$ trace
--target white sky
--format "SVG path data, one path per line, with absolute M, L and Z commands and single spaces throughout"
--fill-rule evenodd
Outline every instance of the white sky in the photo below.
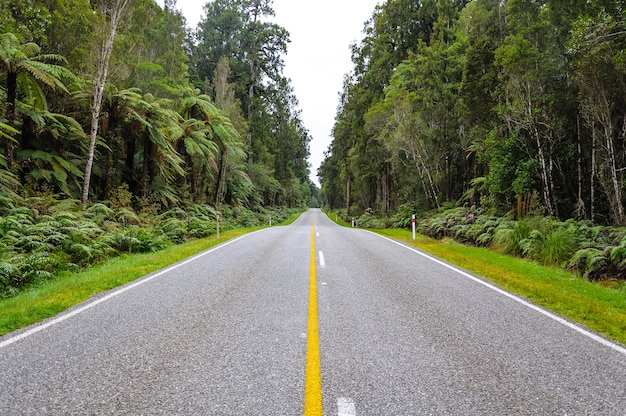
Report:
M 302 121 L 312 137 L 310 148 L 311 179 L 318 185 L 317 170 L 324 158 L 324 153 L 331 141 L 331 135 L 344 75 L 352 71 L 353 67 L 350 57 L 350 43 L 359 42 L 365 37 L 362 32 L 365 22 L 370 19 L 379 0 L 274 0 L 273 5 L 276 15 L 274 21 L 289 32 L 291 41 L 285 61 L 284 75 L 291 80 L 295 95 L 299 101 Z M 177 0 L 176 8 L 182 11 L 189 27 L 195 28 L 200 19 L 204 17 L 203 6 L 207 2 L 200 0 Z

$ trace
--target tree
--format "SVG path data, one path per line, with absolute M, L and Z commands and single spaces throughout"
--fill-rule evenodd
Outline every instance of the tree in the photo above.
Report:
M 230 69 L 227 57 L 222 57 L 219 62 L 213 78 L 214 82 L 215 104 L 230 120 L 238 134 L 230 134 L 229 130 L 224 132 L 228 134 L 215 135 L 219 151 L 217 163 L 218 167 L 218 176 L 216 181 L 214 202 L 215 206 L 219 208 L 225 202 L 226 184 L 230 169 L 245 160 L 246 155 L 244 143 L 240 139 L 248 130 L 248 126 L 241 113 L 240 101 L 235 98 L 235 86 L 228 82 L 230 74 Z
M 205 138 L 210 140 L 210 146 L 202 147 L 211 153 L 205 153 L 198 161 L 203 164 L 204 177 L 208 176 L 210 169 L 217 173 L 218 177 L 214 187 L 214 200 L 217 206 L 224 194 L 224 185 L 226 178 L 229 154 L 234 158 L 245 156 L 243 147 L 238 140 L 239 134 L 232 124 L 229 118 L 212 103 L 209 96 L 201 94 L 196 90 L 187 95 L 181 102 L 182 107 L 181 114 L 185 120 L 196 120 L 204 126 Z M 196 195 L 199 188 L 192 179 L 192 186 Z
M 7 107 L 4 116 L 14 128 L 18 118 L 17 109 L 18 93 L 22 92 L 22 99 L 27 97 L 38 104 L 38 109 L 46 109 L 46 100 L 42 85 L 67 92 L 66 83 L 75 81 L 76 77 L 66 68 L 55 63 L 66 63 L 65 59 L 61 55 L 47 54 L 41 54 L 41 48 L 36 44 L 31 42 L 23 44 L 19 42 L 16 36 L 10 33 L 0 34 L 0 70 L 6 74 L 6 81 Z M 13 163 L 14 159 L 14 148 L 12 140 L 8 140 L 6 150 L 7 163 L 10 170 L 14 169 Z
M 47 41 L 46 31 L 51 22 L 51 14 L 49 10 L 42 1 L 24 0 L 13 0 L 0 3 L 0 26 L 4 33 L 13 33 L 19 40 L 19 42 L 34 43 L 41 45 L 45 45 Z
M 45 48 L 52 53 L 59 54 L 67 58 L 70 66 L 75 73 L 81 74 L 89 60 L 89 46 L 92 40 L 97 17 L 92 7 L 93 2 L 70 0 L 38 0 L 46 5 L 50 15 L 50 22 L 46 26 L 45 38 L 46 38 Z
M 426 197 L 432 206 L 438 206 L 441 188 L 445 193 L 445 199 L 452 199 L 464 181 L 454 181 L 454 172 L 460 159 L 458 117 L 456 92 L 458 88 L 463 51 L 455 41 L 453 31 L 456 20 L 466 1 L 418 2 L 394 0 L 377 7 L 373 17 L 365 26 L 365 39 L 353 48 L 354 75 L 338 113 L 333 139 L 341 143 L 343 157 L 337 154 L 333 145 L 332 159 L 346 158 L 343 167 L 348 207 L 353 197 L 361 209 L 374 208 L 382 215 L 388 214 L 419 186 L 406 179 L 417 171 Z M 442 149 L 435 154 L 429 154 L 434 149 Z
M 247 121 L 249 128 L 247 132 L 248 151 L 251 161 L 266 162 L 262 160 L 263 144 L 269 138 L 265 132 L 265 126 L 261 119 L 262 115 L 271 112 L 264 104 L 269 101 L 266 96 L 268 89 L 266 84 L 278 84 L 283 66 L 282 55 L 285 54 L 289 36 L 285 29 L 273 23 L 262 21 L 264 17 L 273 16 L 272 0 L 217 0 L 205 5 L 206 18 L 200 22 L 196 36 L 197 44 L 193 46 L 192 72 L 198 86 L 205 79 L 211 79 L 220 60 L 227 56 L 232 73 L 231 78 L 236 80 L 235 96 L 246 110 Z
M 132 5 L 132 17 L 124 27 L 122 41 L 113 57 L 117 65 L 126 67 L 125 72 L 126 77 L 117 81 L 124 88 L 138 87 L 145 93 L 149 93 L 162 98 L 177 98 L 182 94 L 188 83 L 188 57 L 184 47 L 187 34 L 185 27 L 185 20 L 180 11 L 175 10 L 175 0 L 166 0 L 162 10 L 153 0 L 135 0 Z M 121 53 L 122 57 L 115 57 Z
M 608 198 L 612 218 L 616 225 L 626 224 L 623 199 L 623 172 L 626 161 L 624 157 L 624 140 L 626 140 L 626 117 L 624 116 L 626 87 L 626 68 L 623 49 L 624 35 L 624 22 L 615 20 L 609 13 L 601 11 L 594 17 L 581 17 L 575 27 L 572 45 L 576 60 L 576 82 L 580 89 L 580 111 L 590 130 L 593 137 L 592 177 L 590 179 L 593 183 L 596 172 Z M 596 148 L 596 136 L 603 145 Z M 599 163 L 596 167 L 596 159 Z
M 104 91 L 107 81 L 109 65 L 109 61 L 113 48 L 118 26 L 123 17 L 124 12 L 130 0 L 100 0 L 99 4 L 101 16 L 100 34 L 102 37 L 100 45 L 96 55 L 97 62 L 96 63 L 97 73 L 93 88 L 93 97 L 91 113 L 90 141 L 85 170 L 82 197 L 83 205 L 88 200 L 91 175 L 95 151 L 96 140 L 98 131 L 100 112 Z

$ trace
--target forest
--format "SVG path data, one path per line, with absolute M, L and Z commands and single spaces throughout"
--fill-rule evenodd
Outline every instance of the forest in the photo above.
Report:
M 368 228 L 408 227 L 412 214 L 417 214 L 418 231 L 435 238 L 448 237 L 464 243 L 493 248 L 549 265 L 564 267 L 595 281 L 618 282 L 626 280 L 626 219 L 624 194 L 626 162 L 626 3 L 618 0 L 420 0 L 390 0 L 379 5 L 365 27 L 363 40 L 352 45 L 353 70 L 345 76 L 333 131 L 333 140 L 318 171 L 324 205 Z
M 481 207 L 501 216 L 511 212 L 522 218 L 528 211 L 560 219 L 574 218 L 604 225 L 625 226 L 624 189 L 626 122 L 626 33 L 624 22 L 626 5 L 623 1 L 549 0 L 390 0 L 380 5 L 365 26 L 364 39 L 352 46 L 353 71 L 345 78 L 331 144 L 319 172 L 325 204 L 359 215 L 368 210 L 385 217 L 400 210 L 419 213 L 455 204 Z
M 217 0 L 206 3 L 204 16 L 196 28 L 189 28 L 175 1 L 166 0 L 162 6 L 154 0 L 11 0 L 0 5 L 0 296 L 39 280 L 53 277 L 66 270 L 74 270 L 122 252 L 155 251 L 165 245 L 215 233 L 220 215 L 223 227 L 263 223 L 273 216 L 275 221 L 291 209 L 306 207 L 318 191 L 309 178 L 309 133 L 303 124 L 290 80 L 283 75 L 283 61 L 289 42 L 289 32 L 270 21 L 274 13 L 271 0 Z

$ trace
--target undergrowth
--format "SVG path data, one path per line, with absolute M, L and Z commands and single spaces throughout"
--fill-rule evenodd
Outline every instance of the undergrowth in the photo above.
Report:
M 0 298 L 13 296 L 23 289 L 78 271 L 125 253 L 148 253 L 160 251 L 169 246 L 216 234 L 218 216 L 220 229 L 225 231 L 241 227 L 251 227 L 268 224 L 270 219 L 275 223 L 281 222 L 298 210 L 276 208 L 255 212 L 242 207 L 224 207 L 221 212 L 208 205 L 196 205 L 175 208 L 159 213 L 152 210 L 137 212 L 127 207 L 116 207 L 101 203 L 96 203 L 83 210 L 78 200 L 59 201 L 43 198 L 29 198 L 18 203 L 7 199 L 0 200 Z
M 535 261 L 543 265 L 556 266 L 568 271 L 575 272 L 591 281 L 601 282 L 606 286 L 621 288 L 626 287 L 626 228 L 593 225 L 590 221 L 578 221 L 571 219 L 563 221 L 548 217 L 529 216 L 518 221 L 503 217 L 494 216 L 479 208 L 460 207 L 444 209 L 417 219 L 416 226 L 418 232 L 434 239 L 451 238 L 458 242 L 479 247 L 487 247 L 502 253 Z M 408 228 L 411 223 L 411 206 L 404 206 L 394 217 L 378 218 L 367 212 L 355 219 L 359 227 L 376 229 L 391 228 Z M 337 211 L 346 220 L 345 211 Z

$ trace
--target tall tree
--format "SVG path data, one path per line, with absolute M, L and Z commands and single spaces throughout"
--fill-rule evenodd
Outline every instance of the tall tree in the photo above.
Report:
M 576 82 L 580 89 L 580 107 L 581 113 L 593 137 L 594 145 L 597 137 L 602 146 L 598 146 L 592 157 L 592 175 L 596 174 L 596 167 L 600 183 L 604 189 L 609 201 L 611 216 L 615 224 L 622 225 L 626 224 L 626 216 L 623 199 L 623 172 L 626 161 L 624 157 L 626 134 L 626 101 L 624 97 L 626 93 L 626 66 L 624 58 L 623 45 L 626 38 L 624 34 L 625 23 L 618 14 L 620 21 L 613 17 L 611 8 L 598 7 L 596 16 L 582 16 L 576 24 L 571 44 L 576 57 Z
M 83 203 L 87 202 L 89 195 L 89 189 L 92 169 L 95 152 L 96 139 L 98 134 L 98 128 L 103 95 L 108 76 L 109 62 L 118 28 L 130 0 L 100 0 L 98 3 L 101 15 L 100 34 L 101 38 L 99 47 L 96 53 L 96 65 L 97 73 L 93 88 L 93 97 L 91 113 L 90 142 L 85 169 L 82 196 Z
M 226 186 L 227 178 L 234 166 L 246 159 L 245 145 L 240 138 L 247 134 L 248 128 L 247 124 L 241 113 L 240 101 L 235 98 L 235 86 L 228 81 L 230 76 L 230 68 L 227 57 L 222 57 L 218 63 L 214 76 L 214 84 L 215 104 L 231 121 L 238 134 L 222 134 L 216 135 L 216 141 L 219 151 L 217 163 L 218 169 L 214 197 L 214 205 L 219 208 L 225 202 Z
M 217 0 L 205 5 L 206 18 L 200 22 L 196 36 L 196 44 L 193 48 L 193 75 L 197 83 L 212 77 L 219 61 L 224 56 L 228 58 L 232 73 L 231 77 L 236 80 L 236 98 L 240 100 L 246 112 L 248 126 L 247 139 L 251 160 L 261 161 L 258 153 L 262 153 L 264 140 L 268 138 L 264 131 L 265 127 L 261 121 L 261 114 L 269 112 L 264 106 L 265 100 L 266 83 L 279 83 L 283 65 L 282 57 L 286 52 L 289 35 L 285 29 L 275 24 L 262 20 L 273 15 L 272 0 Z
M 34 43 L 44 46 L 47 42 L 46 31 L 51 22 L 51 13 L 42 0 L 12 0 L 0 3 L 0 25 L 2 33 L 12 33 L 23 43 Z

